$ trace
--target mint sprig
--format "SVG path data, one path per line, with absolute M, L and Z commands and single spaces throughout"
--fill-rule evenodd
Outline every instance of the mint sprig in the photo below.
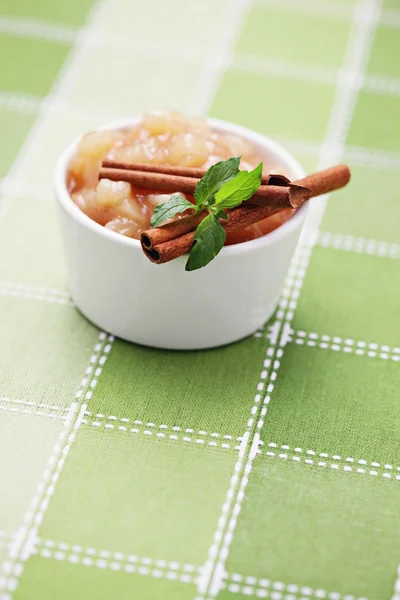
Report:
M 221 161 L 210 167 L 198 183 L 194 193 L 195 205 L 188 201 L 181 194 L 175 194 L 166 202 L 158 205 L 155 209 L 150 222 L 152 227 L 156 227 L 177 214 L 183 212 L 189 208 L 194 209 L 194 215 L 206 210 L 209 214 L 200 223 L 195 232 L 194 239 L 195 243 L 190 252 L 185 269 L 191 271 L 204 267 L 215 258 L 222 248 L 226 238 L 226 232 L 219 219 L 227 219 L 226 210 L 236 207 L 249 199 L 260 186 L 262 175 L 262 162 L 252 171 L 239 171 L 240 157 Z

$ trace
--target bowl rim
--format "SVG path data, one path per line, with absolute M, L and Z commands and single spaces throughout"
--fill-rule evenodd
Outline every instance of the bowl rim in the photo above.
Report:
M 57 201 L 60 205 L 71 217 L 93 233 L 103 237 L 111 242 L 142 252 L 140 240 L 130 238 L 108 229 L 94 221 L 81 210 L 73 201 L 68 191 L 66 183 L 67 170 L 71 159 L 82 137 L 82 135 L 67 146 L 57 160 L 54 171 L 53 180 L 53 186 Z M 274 155 L 277 159 L 288 167 L 299 179 L 305 176 L 306 172 L 299 162 L 279 143 L 268 137 L 243 126 L 215 118 L 206 118 L 213 128 L 219 131 L 238 135 L 263 147 Z M 309 202 L 305 202 L 292 217 L 270 233 L 248 241 L 223 247 L 218 257 L 221 257 L 249 252 L 265 246 L 273 244 L 289 234 L 303 223 L 307 214 Z M 95 128 L 93 131 L 112 129 L 134 125 L 141 121 L 141 117 L 134 117 L 130 118 L 121 118 Z

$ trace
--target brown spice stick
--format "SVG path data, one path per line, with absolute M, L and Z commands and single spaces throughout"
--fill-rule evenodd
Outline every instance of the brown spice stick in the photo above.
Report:
M 251 205 L 285 208 L 297 208 L 305 201 L 311 198 L 312 192 L 310 188 L 301 185 L 289 183 L 287 186 L 265 185 L 259 187 L 257 191 L 248 201 Z
M 188 177 L 194 178 L 198 180 L 203 177 L 207 170 L 207 169 L 191 167 L 186 167 L 167 165 L 140 164 L 136 163 L 132 163 L 110 160 L 104 160 L 102 163 L 102 168 L 110 168 L 126 170 L 147 172 Z M 271 176 L 267 175 L 262 178 L 261 183 L 267 185 Z M 290 183 L 288 179 L 282 176 L 276 176 L 278 177 L 282 177 L 286 183 Z M 281 183 L 275 183 L 272 185 L 281 185 Z
M 312 197 L 333 191 L 345 186 L 350 181 L 350 171 L 347 165 L 338 165 L 313 174 L 295 182 L 298 186 L 299 185 L 312 189 Z M 180 167 L 165 165 L 146 165 L 108 160 L 102 162 L 102 168 L 109 168 L 127 171 L 135 171 L 169 175 L 175 175 L 179 177 L 189 177 L 199 179 L 205 174 L 206 170 L 199 168 Z M 290 180 L 282 175 L 270 174 L 262 177 L 261 185 L 283 186 L 290 184 Z
M 193 231 L 174 239 L 170 240 L 164 243 L 156 245 L 149 249 L 142 245 L 143 252 L 151 261 L 157 264 L 162 264 L 175 259 L 189 252 L 193 245 L 195 232 Z
M 170 238 L 161 243 L 159 242 L 150 246 L 146 246 L 143 242 L 144 237 L 150 232 L 142 233 L 142 248 L 147 257 L 153 262 L 157 264 L 162 264 L 170 261 L 189 252 L 193 245 L 195 232 L 194 230 L 175 238 Z M 256 206 L 244 204 L 234 209 L 228 211 L 228 219 L 222 219 L 221 224 L 227 232 L 233 232 L 263 220 L 281 211 L 281 208 L 274 208 L 263 206 Z M 208 213 L 202 213 L 196 217 L 202 216 L 202 220 Z M 161 228 L 157 228 L 149 231 L 155 231 Z
M 344 165 L 338 165 L 315 173 L 297 181 L 296 184 L 307 187 L 311 189 L 311 197 L 313 197 L 331 192 L 344 187 L 350 181 L 351 175 L 349 167 L 343 164 Z
M 207 216 L 208 212 L 204 211 L 196 215 L 190 215 L 155 228 L 150 229 L 142 233 L 141 238 L 142 247 L 145 249 L 151 249 L 155 246 L 177 238 L 195 230 L 201 221 Z
M 180 176 L 172 174 L 160 173 L 144 171 L 138 171 L 103 167 L 100 172 L 99 179 L 107 179 L 115 181 L 126 181 L 140 188 L 164 191 L 165 192 L 179 192 L 190 195 L 194 193 L 198 180 L 192 177 Z M 262 185 L 255 193 L 250 202 L 265 206 L 285 208 L 296 208 L 305 200 L 311 198 L 311 190 L 307 188 L 296 185 L 281 186 L 271 185 Z
M 136 171 L 128 169 L 121 169 L 104 167 L 100 170 L 99 179 L 109 179 L 113 181 L 125 181 L 144 189 L 158 190 L 166 192 L 181 192 L 185 194 L 193 195 L 197 182 L 193 177 L 179 176 L 171 174 L 160 173 L 152 171 Z

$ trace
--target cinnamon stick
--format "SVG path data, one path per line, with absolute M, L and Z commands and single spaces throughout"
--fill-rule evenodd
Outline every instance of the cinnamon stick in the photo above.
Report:
M 207 170 L 207 169 L 191 167 L 187 167 L 168 165 L 156 165 L 148 164 L 130 163 L 106 159 L 102 163 L 102 168 L 108 168 L 155 173 L 180 176 L 185 177 L 191 177 L 198 180 L 203 177 Z M 267 185 L 272 175 L 267 175 L 262 178 L 261 183 Z M 287 183 L 291 183 L 285 176 L 275 176 L 282 178 Z M 281 183 L 275 183 L 272 185 L 281 185 Z
M 349 167 L 343 164 L 328 168 L 305 177 L 300 180 L 296 181 L 296 184 L 307 187 L 311 189 L 311 197 L 313 197 L 332 192 L 345 186 L 350 181 L 351 175 Z
M 164 243 L 156 245 L 151 248 L 145 248 L 142 243 L 142 247 L 144 253 L 151 261 L 157 264 L 162 264 L 175 259 L 189 252 L 193 245 L 195 232 L 193 231 L 175 239 L 169 240 Z
M 157 264 L 162 264 L 170 261 L 189 252 L 193 245 L 195 232 L 194 230 L 173 238 L 166 237 L 165 241 L 154 243 L 148 245 L 143 241 L 150 233 L 158 230 L 167 228 L 168 225 L 142 233 L 142 250 L 150 260 Z M 256 206 L 245 204 L 227 212 L 229 218 L 221 220 L 221 224 L 227 233 L 236 231 L 250 225 L 263 220 L 281 211 L 281 208 L 274 208 L 263 206 Z M 195 216 L 200 218 L 199 222 L 209 214 L 205 212 Z M 185 219 L 182 219 L 176 222 L 177 225 Z M 189 222 L 190 217 L 186 218 Z M 185 225 L 182 230 L 185 231 Z
M 118 171 L 138 171 L 144 173 L 148 173 L 163 174 L 168 176 L 187 177 L 199 179 L 205 174 L 206 169 L 163 165 L 154 165 L 120 162 L 122 161 L 104 160 L 102 164 L 102 169 L 98 178 L 105 178 L 104 169 L 116 169 L 113 177 L 124 176 Z M 350 171 L 347 165 L 338 165 L 313 174 L 295 182 L 296 185 L 310 188 L 312 192 L 312 197 L 330 192 L 345 186 L 350 181 Z M 275 186 L 285 186 L 291 183 L 289 179 L 282 175 L 272 174 L 264 175 L 261 181 L 262 186 L 266 185 Z M 178 191 L 185 193 L 183 189 Z
M 185 194 L 193 195 L 196 185 L 198 180 L 192 177 L 173 175 L 175 174 L 162 173 L 154 171 L 142 171 L 127 169 L 102 167 L 99 174 L 99 179 L 108 179 L 114 181 L 126 181 L 138 187 L 146 189 L 157 190 L 165 192 L 181 192 Z
M 108 179 L 114 181 L 126 181 L 138 187 L 146 189 L 158 190 L 166 192 L 181 192 L 192 196 L 199 180 L 193 177 L 181 176 L 164 172 L 144 171 L 106 167 L 102 167 L 99 175 L 99 179 Z M 305 200 L 311 198 L 311 190 L 302 186 L 290 184 L 286 187 L 279 185 L 261 185 L 252 198 L 250 203 L 256 203 L 259 205 L 284 208 L 297 208 Z
M 202 220 L 207 216 L 208 212 L 204 211 L 196 215 L 190 215 L 155 228 L 150 229 L 142 233 L 141 238 L 142 247 L 148 250 L 156 246 L 177 238 L 195 230 Z

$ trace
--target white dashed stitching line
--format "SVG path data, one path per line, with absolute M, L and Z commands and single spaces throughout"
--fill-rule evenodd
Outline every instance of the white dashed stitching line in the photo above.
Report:
M 80 545 L 53 541 L 55 540 L 37 538 L 34 543 L 31 554 L 37 554 L 44 558 L 54 559 L 60 561 L 67 561 L 73 564 L 79 564 L 117 571 L 122 570 L 128 573 L 135 573 L 154 577 L 180 581 L 184 583 L 194 583 L 197 575 L 201 572 L 201 568 L 189 563 L 180 563 L 176 561 L 169 561 L 147 557 L 143 557 L 133 554 L 126 554 L 122 552 L 105 550 L 98 550 L 94 548 L 84 548 Z
M 80 387 L 75 396 L 76 399 L 82 399 L 83 395 L 86 400 L 90 400 L 93 394 L 93 389 L 97 386 L 98 379 L 102 372 L 103 367 L 106 361 L 107 357 L 111 350 L 114 339 L 113 335 L 107 337 L 105 333 L 99 335 L 99 341 L 94 348 L 94 352 L 90 358 L 89 365 L 85 371 L 85 375 L 81 382 Z M 82 417 L 82 423 L 83 421 L 83 416 L 86 411 L 86 407 Z M 104 340 L 106 340 L 104 347 L 103 346 Z M 101 351 L 101 357 L 99 354 Z
M 22 282 L 16 282 L 5 280 L 0 280 L 0 287 L 2 287 L 20 290 L 31 291 L 40 294 L 53 296 L 54 295 L 70 299 L 70 297 L 67 291 L 56 288 L 51 288 L 40 286 L 33 285 Z
M 400 259 L 400 244 L 394 243 L 390 243 L 373 239 L 335 233 L 324 231 L 319 234 L 317 242 L 318 246 L 329 248 L 381 257 L 393 259 Z
M 350 472 L 375 476 L 379 475 L 387 479 L 394 479 L 400 481 L 400 466 L 394 466 L 388 463 L 380 463 L 376 461 L 368 461 L 345 456 L 343 457 L 337 454 L 331 455 L 327 453 L 323 452 L 318 453 L 310 449 L 304 450 L 299 447 L 291 448 L 287 445 L 282 445 L 278 446 L 275 442 L 269 442 L 263 450 L 258 449 L 257 454 L 265 455 L 269 457 L 292 461 L 299 463 L 303 461 L 306 464 L 318 467 L 323 467 Z M 284 450 L 284 452 L 279 452 L 279 449 Z
M 344 149 L 344 158 L 356 166 L 388 171 L 395 172 L 400 171 L 400 153 L 358 146 L 346 146 Z M 319 156 L 322 148 L 322 144 L 298 138 L 290 138 L 283 136 L 279 136 L 275 139 L 294 153 L 315 158 Z
M 363 77 L 357 77 L 353 72 L 349 77 L 349 73 L 343 70 L 304 63 L 296 63 L 289 61 L 271 58 L 267 58 L 252 54 L 246 53 L 240 53 L 235 58 L 232 69 L 248 73 L 258 74 L 275 77 L 281 79 L 287 79 L 291 81 L 305 81 L 322 85 L 327 85 L 334 86 L 338 84 L 344 87 L 356 90 L 363 89 L 372 93 L 381 94 L 388 96 L 398 96 L 400 93 L 400 78 L 392 77 L 385 77 L 378 74 L 366 75 Z
M 0 549 L 3 548 L 7 548 L 14 539 L 15 538 L 15 534 L 9 534 L 2 530 L 0 530 Z M 1 585 L 0 588 L 1 590 Z
M 52 405 L 45 403 L 35 403 L 32 401 L 27 401 L 15 398 L 4 397 L 0 397 L 0 407 L 2 403 L 3 404 L 8 405 L 16 404 L 20 406 L 26 406 L 30 407 L 35 410 L 40 409 L 48 409 L 52 411 L 57 411 L 68 412 L 69 407 L 61 407 L 56 405 Z
M 130 425 L 136 425 L 142 427 L 151 428 L 152 431 L 147 434 L 148 435 L 154 432 L 157 435 L 159 435 L 156 430 L 160 430 L 167 435 L 159 437 L 168 437 L 167 429 L 176 432 L 180 432 L 181 435 L 186 433 L 202 436 L 201 440 L 206 437 L 210 436 L 224 442 L 233 440 L 241 442 L 242 436 L 235 437 L 228 434 L 222 434 L 215 432 L 210 433 L 204 430 L 197 430 L 190 428 L 173 425 L 173 426 L 162 424 L 157 425 L 151 422 L 147 422 L 129 417 L 119 417 L 115 415 L 106 415 L 102 413 L 94 413 L 90 411 L 86 411 L 82 422 L 85 424 L 91 424 L 100 427 L 106 427 L 112 429 L 117 429 L 123 431 L 129 431 Z
M 215 433 L 205 434 L 214 437 L 214 439 L 208 442 L 204 437 L 200 438 L 184 435 L 183 435 L 186 430 L 184 428 L 180 434 L 166 432 L 163 425 L 158 426 L 158 429 L 162 429 L 162 431 L 157 431 L 157 429 L 144 429 L 139 426 L 143 424 L 140 420 L 138 427 L 132 427 L 124 425 L 115 425 L 109 422 L 105 423 L 97 420 L 91 422 L 87 419 L 83 418 L 81 423 L 85 425 L 90 425 L 97 428 L 103 428 L 109 430 L 114 430 L 119 432 L 144 435 L 149 436 L 154 436 L 162 440 L 167 439 L 175 441 L 181 440 L 187 443 L 193 442 L 199 445 L 210 447 L 219 447 L 225 449 L 229 449 L 240 450 L 240 444 L 234 445 L 223 440 L 226 438 Z M 178 427 L 172 427 L 171 429 L 176 431 L 182 429 Z M 215 436 L 219 437 L 218 441 L 215 441 Z M 243 439 L 239 437 L 235 439 L 239 441 Z M 201 435 L 202 433 L 198 432 L 194 435 Z M 232 436 L 225 436 L 228 437 L 232 440 Z
M 60 304 L 66 306 L 72 306 L 73 304 L 71 300 L 67 298 L 59 297 L 52 295 L 47 295 L 30 292 L 17 289 L 6 288 L 0 287 L 0 295 L 7 296 L 11 296 L 16 298 L 20 298 L 29 299 L 47 302 L 56 304 Z
M 30 415 L 47 417 L 53 419 L 66 420 L 68 417 L 68 413 L 71 407 L 65 408 L 45 403 L 35 403 L 31 401 L 27 401 L 5 397 L 0 397 L 0 411 L 15 413 L 32 414 Z
M 64 421 L 68 418 L 68 415 L 66 414 L 53 413 L 40 410 L 33 410 L 26 408 L 18 407 L 7 405 L 0 405 L 0 412 L 16 413 L 23 414 L 29 414 L 34 416 L 38 416 L 48 418 L 55 420 L 59 420 Z
M 357 341 L 351 338 L 340 337 L 338 336 L 321 335 L 314 332 L 307 332 L 300 330 L 295 331 L 291 330 L 289 339 L 297 345 L 304 345 L 310 347 L 314 347 L 322 349 L 329 349 L 338 352 L 338 351 L 350 354 L 354 354 L 371 358 L 378 358 L 384 360 L 391 360 L 395 362 L 400 362 L 400 347 L 391 347 L 385 344 L 380 345 L 374 342 L 367 342 L 360 340 Z
M 302 0 L 302 3 L 297 0 L 258 0 L 263 4 L 268 7 L 276 6 L 280 9 L 285 8 L 289 8 L 291 12 L 297 12 L 306 15 L 313 15 L 325 17 L 332 19 L 340 19 L 351 20 L 353 13 L 353 6 L 345 1 L 332 3 L 328 1 L 321 2 L 321 0 Z M 384 8 L 381 12 L 379 21 L 379 25 L 382 26 L 395 29 L 400 28 L 400 10 Z M 360 22 L 364 17 L 362 13 L 359 17 Z
M 313 249 L 313 242 L 298 246 L 297 251 L 290 266 L 286 280 L 285 285 L 277 314 L 278 319 L 284 319 L 288 322 L 282 333 L 279 345 L 282 347 L 286 345 L 289 333 L 291 330 L 289 323 L 293 318 L 301 290 Z
M 23 114 L 33 115 L 40 109 L 43 99 L 33 95 L 6 91 L 7 90 L 0 90 L 0 107 Z
M 368 149 L 363 147 L 349 146 L 345 148 L 344 157 L 354 165 L 369 168 L 398 172 L 400 169 L 400 154 L 395 152 L 387 151 L 376 149 Z
M 336 600 L 368 600 L 364 597 L 357 598 L 353 595 L 349 594 L 341 594 L 337 592 L 329 592 L 323 588 L 314 589 L 308 586 L 293 584 L 287 584 L 281 581 L 273 581 L 267 578 L 258 578 L 251 576 L 247 576 L 237 573 L 228 573 L 225 581 L 223 587 L 232 593 L 240 593 L 247 596 L 255 596 L 258 598 L 269 598 L 272 600 L 291 600 L 291 598 L 299 598 L 302 600 L 312 597 L 317 599 Z
M 334 86 L 340 74 L 336 69 L 317 65 L 296 63 L 288 61 L 272 58 L 267 58 L 247 53 L 241 53 L 236 55 L 232 66 L 234 70 L 250 73 L 270 76 L 295 81 L 307 81 L 324 85 L 330 85 Z

